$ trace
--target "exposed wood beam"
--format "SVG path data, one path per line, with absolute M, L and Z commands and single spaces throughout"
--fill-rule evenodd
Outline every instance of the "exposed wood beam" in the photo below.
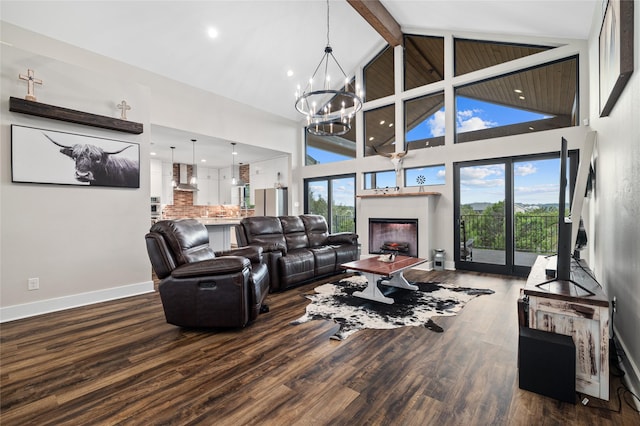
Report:
M 400 25 L 379 0 L 346 0 L 392 47 L 398 46 L 403 44 L 403 36 Z

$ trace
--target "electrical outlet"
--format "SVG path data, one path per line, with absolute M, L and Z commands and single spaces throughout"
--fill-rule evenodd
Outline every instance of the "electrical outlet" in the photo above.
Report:
M 29 278 L 28 281 L 28 290 L 38 290 L 39 288 L 39 278 Z
M 616 296 L 614 296 L 612 302 L 612 306 L 614 314 L 615 313 L 617 312 L 617 300 Z

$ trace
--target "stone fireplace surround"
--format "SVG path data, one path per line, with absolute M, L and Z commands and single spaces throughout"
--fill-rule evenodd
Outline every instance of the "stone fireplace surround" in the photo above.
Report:
M 369 253 L 369 219 L 383 218 L 394 219 L 418 219 L 418 257 L 430 260 L 416 268 L 432 269 L 433 249 L 433 230 L 435 225 L 433 222 L 436 197 L 441 194 L 437 192 L 418 192 L 416 193 L 404 193 L 357 195 L 358 226 L 357 231 L 361 245 L 363 258 L 377 256 L 379 254 Z

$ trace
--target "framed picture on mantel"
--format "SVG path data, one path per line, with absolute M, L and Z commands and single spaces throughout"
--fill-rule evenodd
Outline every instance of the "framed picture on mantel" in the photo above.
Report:
M 111 187 L 140 188 L 140 144 L 103 138 L 29 127 L 11 125 L 11 162 L 12 182 Z
M 599 38 L 599 82 L 600 116 L 604 117 L 609 115 L 634 70 L 634 0 L 607 0 Z

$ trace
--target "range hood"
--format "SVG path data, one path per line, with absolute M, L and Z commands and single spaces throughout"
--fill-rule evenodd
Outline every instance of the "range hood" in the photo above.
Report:
M 199 190 L 196 185 L 190 184 L 188 179 L 187 164 L 179 164 L 179 171 L 180 169 L 179 178 L 179 183 L 175 189 L 179 191 L 195 192 Z M 196 171 L 196 167 L 194 164 L 193 169 L 194 173 Z

